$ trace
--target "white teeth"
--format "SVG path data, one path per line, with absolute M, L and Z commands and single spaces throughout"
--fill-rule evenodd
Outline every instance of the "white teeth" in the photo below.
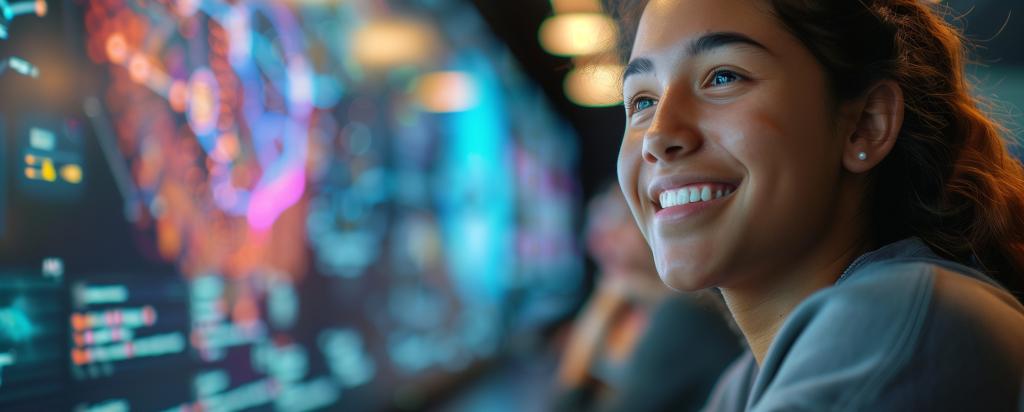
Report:
M 661 208 L 667 208 L 691 203 L 716 199 L 727 196 L 733 192 L 735 188 L 707 185 L 702 185 L 665 191 L 659 195 L 659 199 Z
M 673 191 L 667 191 L 662 193 L 661 198 L 661 202 L 663 205 L 666 204 L 676 204 L 675 197 L 675 192 Z

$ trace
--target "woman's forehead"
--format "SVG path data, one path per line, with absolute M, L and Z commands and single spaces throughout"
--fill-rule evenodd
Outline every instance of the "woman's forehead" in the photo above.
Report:
M 740 33 L 768 46 L 787 34 L 779 22 L 771 13 L 768 4 L 762 1 L 742 0 L 652 0 L 647 5 L 642 15 L 632 49 L 631 58 L 639 56 L 652 57 L 656 55 L 663 56 L 674 51 L 682 51 L 698 38 L 708 33 L 721 32 Z

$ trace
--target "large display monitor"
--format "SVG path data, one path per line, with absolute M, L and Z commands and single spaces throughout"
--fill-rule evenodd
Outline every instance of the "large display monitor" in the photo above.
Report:
M 511 337 L 528 336 L 570 310 L 580 288 L 582 263 L 575 235 L 578 195 L 575 136 L 465 0 L 402 1 L 0 0 L 0 387 L 0 410 L 128 411 L 347 410 L 415 409 L 430 398 L 430 390 L 501 354 Z

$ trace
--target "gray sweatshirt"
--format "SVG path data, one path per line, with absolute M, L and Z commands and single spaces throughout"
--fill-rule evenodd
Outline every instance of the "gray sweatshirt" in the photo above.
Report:
M 704 409 L 708 411 L 1010 411 L 1023 410 L 1022 385 L 1024 378 L 1024 307 L 1002 287 L 974 269 L 938 257 L 920 239 L 910 237 L 859 257 L 835 285 L 812 294 L 793 311 L 769 348 L 760 369 L 749 351 L 734 362 L 721 378 Z

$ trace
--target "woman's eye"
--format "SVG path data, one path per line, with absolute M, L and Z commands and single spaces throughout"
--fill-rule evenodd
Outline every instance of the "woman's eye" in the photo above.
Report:
M 716 70 L 712 75 L 709 81 L 708 87 L 712 87 L 723 86 L 741 79 L 741 76 L 732 71 L 728 70 Z
M 637 97 L 632 100 L 631 104 L 633 114 L 649 108 L 654 105 L 653 99 L 646 97 Z

